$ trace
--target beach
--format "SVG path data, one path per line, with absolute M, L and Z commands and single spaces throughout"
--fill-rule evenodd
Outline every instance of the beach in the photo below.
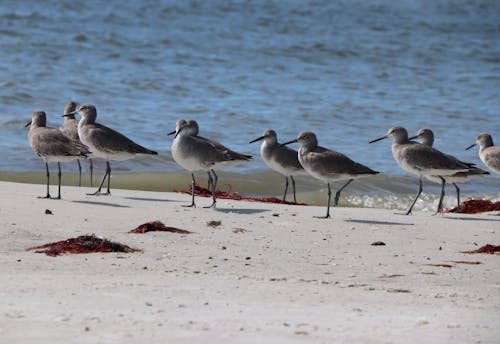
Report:
M 500 256 L 487 254 L 464 254 L 487 244 L 499 245 L 500 237 L 498 212 L 472 215 L 452 214 L 434 216 L 429 212 L 416 211 L 412 216 L 401 216 L 391 209 L 332 207 L 332 219 L 316 219 L 325 213 L 325 207 L 283 205 L 220 199 L 216 209 L 202 209 L 211 202 L 209 198 L 197 197 L 197 208 L 184 208 L 190 201 L 189 194 L 113 189 L 111 196 L 90 197 L 88 188 L 63 187 L 61 200 L 37 199 L 46 192 L 43 185 L 0 182 L 0 265 L 2 280 L 0 303 L 0 334 L 2 342 L 101 343 L 121 342 L 210 343 L 496 343 L 500 334 Z M 101 253 L 65 255 L 53 257 L 25 249 L 91 233 L 142 250 L 137 253 Z M 158 232 L 135 234 L 127 233 L 141 224 L 156 220 L 173 227 L 188 230 L 193 234 Z M 213 227 L 206 225 L 210 221 L 221 221 L 220 225 Z

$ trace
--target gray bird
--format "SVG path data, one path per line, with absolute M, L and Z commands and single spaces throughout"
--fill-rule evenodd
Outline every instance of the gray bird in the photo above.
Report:
M 342 191 L 355 179 L 370 175 L 374 175 L 380 173 L 352 160 L 343 154 L 318 146 L 318 141 L 315 134 L 311 132 L 301 132 L 296 139 L 282 144 L 287 145 L 291 143 L 297 142 L 301 144 L 298 154 L 299 161 L 303 168 L 311 175 L 316 178 L 327 182 L 328 192 L 327 212 L 325 218 L 330 218 L 330 208 L 331 194 L 330 181 L 348 180 L 336 193 L 334 200 L 334 206 L 337 206 Z
M 110 128 L 96 122 L 97 112 L 95 106 L 90 104 L 83 104 L 79 109 L 64 116 L 79 113 L 82 117 L 78 125 L 78 134 L 82 143 L 88 146 L 92 153 L 92 156 L 106 160 L 106 171 L 100 184 L 96 192 L 88 195 L 110 195 L 110 185 L 111 169 L 109 161 L 122 161 L 130 159 L 139 154 L 157 155 L 158 153 L 139 145 L 120 133 Z M 107 193 L 101 193 L 101 189 L 107 177 Z
M 438 204 L 436 214 L 442 213 L 443 209 L 442 204 L 444 196 L 444 189 L 446 182 L 444 177 L 453 175 L 459 172 L 467 172 L 474 168 L 474 164 L 464 162 L 431 147 L 414 141 L 409 140 L 407 130 L 400 126 L 396 126 L 389 129 L 386 135 L 368 142 L 373 143 L 388 138 L 392 138 L 393 142 L 391 147 L 393 156 L 400 167 L 409 172 L 419 176 L 419 190 L 413 202 L 405 215 L 411 214 L 412 210 L 422 191 L 422 178 L 425 176 L 437 176 L 441 182 L 441 195 Z
M 262 140 L 261 151 L 261 156 L 265 163 L 273 170 L 285 176 L 285 188 L 283 197 L 283 201 L 285 201 L 289 183 L 288 178 L 292 181 L 294 203 L 297 203 L 295 183 L 294 176 L 303 175 L 307 174 L 301 164 L 300 164 L 297 151 L 289 147 L 281 145 L 278 141 L 276 132 L 273 130 L 266 130 L 262 136 L 251 141 L 249 143 L 257 142 Z
M 68 162 L 80 158 L 86 158 L 90 153 L 88 147 L 79 141 L 71 139 L 62 133 L 59 129 L 51 128 L 46 126 L 46 115 L 44 111 L 38 110 L 33 112 L 31 121 L 26 126 L 30 126 L 28 137 L 30 144 L 33 149 L 44 161 L 46 169 L 47 185 L 47 194 L 44 198 L 51 198 L 49 191 L 49 185 L 50 175 L 48 165 L 49 162 L 57 162 L 58 166 L 58 195 L 57 199 L 61 199 L 61 173 L 60 162 Z
M 480 147 L 479 154 L 480 158 L 485 165 L 496 174 L 500 174 L 500 146 L 496 146 L 493 144 L 493 140 L 490 134 L 482 133 L 477 138 L 475 143 L 466 148 L 467 150 L 477 145 L 481 146 Z
M 195 187 L 196 183 L 194 173 L 198 171 L 212 172 L 215 177 L 212 182 L 212 204 L 206 208 L 215 207 L 216 203 L 216 194 L 217 176 L 214 171 L 215 168 L 231 163 L 235 163 L 236 157 L 231 154 L 230 150 L 221 148 L 223 146 L 213 141 L 194 135 L 198 130 L 183 119 L 182 119 L 176 122 L 176 130 L 167 134 L 170 135 L 175 134 L 171 149 L 174 161 L 191 173 L 192 181 L 192 203 L 187 207 L 195 207 Z
M 474 167 L 467 171 L 463 172 L 458 172 L 452 175 L 444 177 L 446 183 L 451 184 L 455 187 L 457 195 L 457 211 L 455 212 L 460 212 L 460 190 L 457 183 L 463 183 L 468 181 L 476 177 L 483 176 L 491 174 L 490 173 L 479 168 Z M 426 145 L 432 147 L 434 142 L 434 135 L 431 129 L 423 128 L 419 130 L 416 136 L 409 138 L 409 140 L 416 139 L 420 139 L 421 143 Z M 439 184 L 442 182 L 438 176 L 432 176 L 426 175 L 425 177 L 429 180 Z

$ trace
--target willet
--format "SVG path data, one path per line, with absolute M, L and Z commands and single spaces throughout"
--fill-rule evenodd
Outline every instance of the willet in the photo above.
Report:
M 157 155 L 158 153 L 141 146 L 131 140 L 122 134 L 110 128 L 96 122 L 97 112 L 95 106 L 90 104 L 85 104 L 71 114 L 79 113 L 82 117 L 78 125 L 78 134 L 81 142 L 88 146 L 92 152 L 92 156 L 104 159 L 106 160 L 106 171 L 100 184 L 96 192 L 89 195 L 100 195 L 102 187 L 107 177 L 107 191 L 104 195 L 110 195 L 110 183 L 111 169 L 109 161 L 123 161 L 133 158 L 137 154 L 144 154 Z
M 297 142 L 301 144 L 298 154 L 298 158 L 300 163 L 307 172 L 316 178 L 327 182 L 328 190 L 328 195 L 327 212 L 325 218 L 330 218 L 330 211 L 331 192 L 330 181 L 349 180 L 335 193 L 334 206 L 337 206 L 341 192 L 355 179 L 369 175 L 374 175 L 380 173 L 352 160 L 343 154 L 318 146 L 318 142 L 315 134 L 311 132 L 301 132 L 296 139 L 282 144 L 287 145 L 291 143 Z
M 234 161 L 234 158 L 227 151 L 218 149 L 216 144 L 209 140 L 193 135 L 196 130 L 189 125 L 185 120 L 178 120 L 176 123 L 176 130 L 168 134 L 171 135 L 175 133 L 175 137 L 172 143 L 172 155 L 177 164 L 178 164 L 190 172 L 192 179 L 192 203 L 187 207 L 195 207 L 195 187 L 196 183 L 194 175 L 194 172 L 201 171 L 212 172 L 215 178 L 212 183 L 212 204 L 208 207 L 215 207 L 216 203 L 216 192 L 217 176 L 213 170 L 217 166 L 224 162 Z
M 460 189 L 456 183 L 463 183 L 469 181 L 469 180 L 479 176 L 489 175 L 489 172 L 483 170 L 475 167 L 465 172 L 458 172 L 452 175 L 444 177 L 446 183 L 451 184 L 455 187 L 457 194 L 457 212 L 460 212 Z M 426 145 L 432 147 L 434 142 L 434 135 L 431 129 L 421 128 L 416 136 L 409 138 L 409 140 L 416 139 L 420 139 L 421 143 Z M 438 176 L 432 176 L 426 175 L 425 177 L 429 180 L 439 184 L 442 182 Z
M 48 165 L 49 162 L 57 162 L 58 166 L 58 195 L 57 199 L 61 199 L 61 173 L 60 162 L 66 162 L 81 158 L 85 158 L 90 152 L 87 147 L 79 141 L 70 138 L 63 134 L 60 130 L 46 126 L 46 115 L 44 111 L 38 110 L 32 113 L 32 120 L 26 126 L 30 126 L 30 130 L 28 136 L 30 144 L 33 149 L 45 162 L 47 182 L 47 194 L 44 198 L 51 198 L 49 191 L 49 183 L 50 175 Z
M 500 146 L 494 146 L 493 141 L 491 135 L 486 133 L 481 133 L 477 138 L 475 143 L 466 148 L 466 150 L 470 149 L 476 145 L 480 146 L 479 154 L 480 158 L 485 165 L 496 174 L 500 174 Z
M 252 143 L 263 140 L 261 147 L 261 156 L 265 163 L 273 170 L 285 176 L 285 189 L 283 199 L 285 201 L 289 183 L 288 179 L 290 178 L 292 182 L 294 203 L 297 203 L 296 196 L 295 181 L 293 176 L 302 175 L 306 174 L 306 172 L 300 163 L 298 157 L 298 152 L 295 150 L 283 145 L 279 144 L 275 130 L 266 130 L 262 136 L 249 142 Z
M 412 209 L 416 202 L 422 191 L 422 178 L 425 176 L 437 176 L 441 181 L 441 194 L 436 214 L 442 212 L 442 203 L 444 195 L 445 180 L 444 177 L 452 175 L 458 172 L 467 172 L 473 168 L 475 164 L 466 163 L 443 153 L 429 146 L 409 140 L 407 130 L 400 126 L 396 126 L 389 129 L 386 135 L 368 142 L 373 143 L 388 138 L 393 138 L 392 149 L 393 156 L 400 167 L 409 172 L 419 176 L 419 189 L 417 194 L 406 215 L 411 214 Z
M 208 176 L 208 189 L 211 189 L 214 181 L 216 182 L 218 178 L 215 172 L 215 169 L 227 167 L 234 167 L 246 162 L 252 159 L 252 156 L 236 152 L 228 148 L 220 143 L 201 136 L 199 136 L 199 128 L 198 123 L 194 120 L 191 119 L 186 121 L 191 135 L 198 137 L 199 139 L 203 140 L 212 145 L 217 149 L 225 154 L 228 154 L 232 160 L 220 162 L 215 164 L 211 170 L 207 172 Z
M 76 110 L 77 104 L 71 100 L 66 103 L 64 114 L 64 120 L 63 125 L 59 128 L 65 135 L 74 140 L 80 141 L 78 134 L 78 121 L 75 117 L 74 113 L 71 113 Z M 93 164 L 92 160 L 89 154 L 88 158 L 90 165 L 90 185 L 92 188 L 93 170 Z M 81 180 L 82 170 L 79 158 L 77 162 L 79 173 L 79 181 L 78 186 L 81 186 Z

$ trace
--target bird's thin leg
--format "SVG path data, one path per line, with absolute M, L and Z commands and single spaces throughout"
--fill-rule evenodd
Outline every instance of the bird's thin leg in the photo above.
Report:
M 212 172 L 213 176 L 212 194 L 212 199 L 213 201 L 211 205 L 204 208 L 209 208 L 214 207 L 215 209 L 216 203 L 216 187 L 218 179 L 217 175 L 213 169 L 209 170 Z
M 192 193 L 192 203 L 189 205 L 183 205 L 183 207 L 196 207 L 195 202 L 195 180 L 194 173 L 191 173 L 192 179 L 191 189 Z
M 107 159 L 106 164 L 107 166 L 106 171 L 106 172 L 108 176 L 107 181 L 107 191 L 105 195 L 111 195 L 110 190 L 110 185 L 111 169 L 109 161 Z
M 340 193 L 355 179 L 351 179 L 345 184 L 336 192 L 334 200 L 334 205 L 333 205 L 335 208 L 338 204 L 340 196 Z
M 292 182 L 293 191 L 294 203 L 297 203 L 296 196 L 295 180 L 294 180 L 293 176 L 290 176 L 290 178 Z
M 283 201 L 287 200 L 286 199 L 286 196 L 288 188 L 289 182 L 288 180 L 288 176 L 285 176 L 285 188 L 283 197 Z
M 108 174 L 108 191 L 106 193 L 107 195 L 111 195 L 111 164 L 106 159 L 106 171 Z
M 460 213 L 461 212 L 460 209 L 460 190 L 456 183 L 453 183 L 454 187 L 456 188 L 457 196 L 457 208 L 456 213 Z
M 102 180 L 96 192 L 87 194 L 88 195 L 92 195 L 96 196 L 101 195 L 101 190 L 103 185 L 105 181 L 107 176 L 108 176 L 108 168 L 107 168 Z
M 443 201 L 445 193 L 445 187 L 446 181 L 443 177 L 439 177 L 441 180 L 441 192 L 440 197 L 439 199 L 436 213 L 433 215 L 442 214 L 443 214 Z
M 45 162 L 46 171 L 47 185 L 47 189 L 46 196 L 41 196 L 37 198 L 43 198 L 48 199 L 52 198 L 50 197 L 49 188 L 49 184 L 50 176 L 48 164 L 49 163 Z
M 60 162 L 56 163 L 58 164 L 58 195 L 57 199 L 61 199 L 61 183 L 62 175 L 61 171 Z
M 328 190 L 328 194 L 327 211 L 326 216 L 322 217 L 316 217 L 319 218 L 330 218 L 330 212 L 331 195 L 331 190 L 329 182 L 327 182 Z
M 79 177 L 78 186 L 81 187 L 81 179 L 82 171 L 81 164 L 79 160 L 80 159 L 77 159 L 77 163 L 79 172 Z
M 406 213 L 406 215 L 408 215 L 412 213 L 412 209 L 414 206 L 419 197 L 422 192 L 422 176 L 420 176 L 419 181 L 419 189 L 417 194 L 413 202 L 410 207 Z
M 93 163 L 92 159 L 89 159 L 90 175 L 90 186 L 92 189 L 93 185 Z
M 212 189 L 213 180 L 210 171 L 207 171 L 208 177 L 208 182 L 207 189 L 210 190 Z

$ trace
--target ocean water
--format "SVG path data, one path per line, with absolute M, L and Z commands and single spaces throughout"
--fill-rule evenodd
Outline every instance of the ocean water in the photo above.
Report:
M 277 130 L 280 141 L 293 139 L 300 130 L 315 131 L 321 145 L 339 151 L 364 164 L 383 172 L 382 176 L 355 181 L 346 190 L 342 205 L 405 208 L 417 189 L 417 178 L 401 170 L 393 160 L 388 140 L 369 145 L 368 141 L 384 134 L 390 126 L 403 125 L 413 134 L 423 126 L 434 130 L 437 148 L 484 168 L 475 150 L 463 151 L 480 132 L 490 132 L 500 143 L 500 1 L 327 1 L 84 1 L 7 1 L 0 3 L 0 151 L 0 179 L 43 183 L 44 166 L 28 145 L 26 124 L 35 108 L 47 111 L 49 125 L 58 126 L 67 99 L 96 104 L 99 121 L 120 131 L 141 144 L 160 152 L 158 157 L 140 157 L 129 161 L 112 163 L 114 186 L 153 190 L 185 189 L 190 177 L 172 161 L 170 153 L 171 138 L 165 134 L 174 128 L 176 119 L 193 118 L 199 122 L 202 135 L 220 141 L 233 149 L 255 155 L 255 161 L 221 174 L 220 187 L 251 195 L 280 196 L 283 181 L 280 176 L 268 170 L 259 155 L 259 144 L 247 144 L 267 129 Z M 500 177 L 490 176 L 462 185 L 463 197 L 481 197 L 500 200 Z M 325 184 L 307 177 L 298 180 L 299 196 L 311 203 L 322 204 L 325 200 Z M 432 209 L 436 203 L 438 186 L 426 182 L 424 198 L 416 209 Z M 75 184 L 76 164 L 65 164 L 64 183 Z M 446 197 L 447 207 L 455 203 L 454 197 Z M 97 169 L 103 170 L 103 162 L 97 162 Z M 205 175 L 198 177 L 205 184 Z

